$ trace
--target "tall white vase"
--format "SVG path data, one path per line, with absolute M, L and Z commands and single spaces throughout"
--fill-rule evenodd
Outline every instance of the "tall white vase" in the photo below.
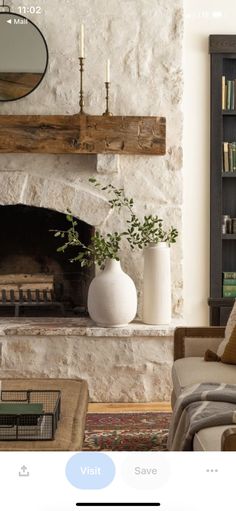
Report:
M 90 316 L 96 324 L 100 326 L 111 327 L 125 326 L 135 318 L 137 310 L 137 292 L 133 281 L 122 269 L 119 261 L 108 259 L 105 265 L 105 269 L 97 276 L 91 282 L 88 293 L 88 311 Z
M 143 294 L 143 323 L 158 325 L 169 324 L 171 320 L 171 279 L 170 256 L 170 247 L 164 242 L 160 242 L 156 244 L 152 244 L 144 249 L 144 271 Z

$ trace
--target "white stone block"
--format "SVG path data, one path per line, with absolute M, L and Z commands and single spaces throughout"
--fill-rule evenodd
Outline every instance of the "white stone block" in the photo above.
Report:
M 0 205 L 11 205 L 21 203 L 23 199 L 24 190 L 27 184 L 27 175 L 21 172 L 14 172 L 16 173 L 8 172 L 0 172 Z
M 107 154 L 101 154 L 97 155 L 97 167 L 96 169 L 99 174 L 106 174 L 110 175 L 111 174 L 115 174 L 119 173 L 120 165 L 120 159 L 119 155 Z

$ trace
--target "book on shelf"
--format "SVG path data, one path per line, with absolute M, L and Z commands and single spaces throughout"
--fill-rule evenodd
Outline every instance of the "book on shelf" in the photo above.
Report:
M 236 270 L 234 273 L 234 271 L 232 272 L 223 272 L 223 279 L 236 279 Z
M 227 286 L 236 286 L 236 279 L 226 279 L 226 277 L 223 281 L 223 284 Z
M 225 110 L 226 108 L 226 80 L 225 76 L 222 76 L 222 110 Z
M 232 142 L 223 142 L 222 145 L 222 151 L 223 149 L 222 158 L 222 172 L 236 172 L 236 141 Z
M 231 87 L 231 83 L 233 83 L 229 80 L 227 80 L 227 102 L 226 104 L 227 110 L 230 110 L 231 106 L 231 92 L 232 94 L 231 89 L 232 91 Z
M 235 172 L 236 170 L 236 142 L 232 142 L 230 145 L 232 149 L 232 159 L 233 167 L 231 171 Z
M 228 142 L 223 142 L 223 172 L 229 172 L 229 146 Z
M 233 148 L 232 144 L 229 143 L 228 146 L 228 163 L 229 171 L 232 172 L 233 170 Z
M 223 75 L 222 78 L 222 110 L 235 110 L 236 103 L 235 99 L 236 91 L 236 79 L 230 80 L 226 79 L 225 75 Z
M 236 286 L 224 286 L 223 284 L 223 297 L 232 297 L 236 298 Z
M 235 81 L 233 81 L 235 80 L 231 81 L 230 98 L 230 110 L 234 110 L 235 108 Z

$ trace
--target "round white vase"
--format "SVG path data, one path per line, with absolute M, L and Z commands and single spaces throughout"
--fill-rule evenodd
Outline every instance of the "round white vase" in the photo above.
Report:
M 125 326 L 135 318 L 137 310 L 137 292 L 133 281 L 122 269 L 119 261 L 112 259 L 107 259 L 104 270 L 97 276 L 91 282 L 88 293 L 88 311 L 91 318 L 98 326 L 113 327 Z
M 144 249 L 144 269 L 143 292 L 143 323 L 158 325 L 167 324 L 171 323 L 171 277 L 170 254 L 170 248 L 166 242 L 160 242 L 156 244 L 152 244 Z

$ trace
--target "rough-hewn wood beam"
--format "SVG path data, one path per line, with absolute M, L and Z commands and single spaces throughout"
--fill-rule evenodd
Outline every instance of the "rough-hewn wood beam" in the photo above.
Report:
M 137 154 L 164 155 L 166 150 L 166 121 L 163 117 L 105 116 L 90 116 L 84 115 L 62 116 L 38 116 L 32 115 L 20 116 L 9 116 L 1 115 L 0 120 L 0 153 L 41 153 L 62 154 L 66 153 L 83 154 L 100 154 L 104 153 L 123 154 Z

